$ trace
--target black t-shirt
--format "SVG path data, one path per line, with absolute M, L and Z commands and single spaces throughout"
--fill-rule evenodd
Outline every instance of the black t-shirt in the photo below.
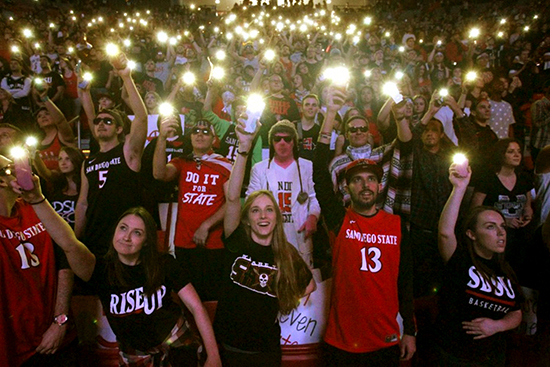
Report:
M 300 126 L 299 128 L 300 121 L 296 122 L 299 137 L 301 141 L 299 144 L 299 157 L 313 161 L 314 151 L 317 144 L 318 138 L 320 131 L 320 125 L 314 124 L 311 129 L 305 131 L 302 127 L 300 133 Z
M 144 285 L 146 281 L 145 271 L 142 265 L 131 266 L 123 265 L 126 276 L 127 286 L 111 285 L 109 281 L 104 260 L 98 259 L 96 266 L 89 283 L 97 292 L 110 325 L 123 351 L 129 348 L 145 351 L 162 343 L 168 336 L 182 313 L 181 309 L 172 299 L 171 291 L 177 293 L 190 282 L 189 277 L 185 270 L 181 268 L 172 256 L 165 254 L 160 259 L 165 278 L 161 285 L 153 295 L 147 296 L 144 292 Z
M 75 221 L 75 211 L 76 203 L 78 200 L 79 195 L 70 195 L 64 194 L 60 189 L 47 196 L 49 202 L 56 212 L 60 216 L 74 229 Z
M 476 187 L 476 191 L 487 194 L 482 204 L 494 207 L 502 213 L 505 218 L 521 218 L 527 201 L 527 193 L 533 188 L 533 184 L 525 174 L 517 174 L 517 180 L 513 189 L 509 190 L 505 187 L 495 173 L 490 172 L 481 179 L 478 186 Z
M 49 88 L 47 93 L 49 98 L 53 98 L 56 94 L 58 92 L 57 88 L 60 86 L 64 86 L 66 85 L 64 81 L 64 80 L 60 74 L 54 71 L 49 71 L 51 72 L 41 75 L 42 79 L 48 84 Z
M 481 275 L 475 267 L 466 249 L 460 244 L 445 267 L 444 284 L 439 294 L 439 313 L 436 325 L 437 335 L 437 341 L 442 348 L 452 355 L 468 360 L 480 362 L 489 362 L 501 359 L 505 352 L 506 337 L 502 332 L 486 338 L 474 340 L 474 335 L 468 335 L 461 322 L 471 321 L 477 318 L 488 318 L 496 320 L 502 319 L 507 313 L 519 309 L 520 295 L 517 287 L 510 279 L 506 278 L 500 269 L 497 259 L 487 260 L 477 257 L 479 261 L 494 271 L 497 276 L 497 289 L 493 290 L 489 284 Z
M 277 271 L 271 246 L 262 246 L 252 241 L 241 225 L 228 238 L 224 238 L 226 253 L 223 284 L 214 324 L 215 333 L 219 341 L 236 348 L 249 351 L 270 351 L 280 349 L 280 327 L 277 320 L 279 306 L 274 287 Z

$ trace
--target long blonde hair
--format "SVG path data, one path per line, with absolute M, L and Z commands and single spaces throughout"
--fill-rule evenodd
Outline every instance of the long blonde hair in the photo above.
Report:
M 278 270 L 275 282 L 275 290 L 279 304 L 279 309 L 282 314 L 287 314 L 297 307 L 311 277 L 311 273 L 307 265 L 301 257 L 296 249 L 287 241 L 283 226 L 283 218 L 278 205 L 272 193 L 267 190 L 258 190 L 249 195 L 244 204 L 241 211 L 241 220 L 249 237 L 251 236 L 249 222 L 249 211 L 254 201 L 261 196 L 265 196 L 269 198 L 276 209 L 276 223 L 273 231 L 273 235 L 271 245 L 274 256 L 275 264 Z

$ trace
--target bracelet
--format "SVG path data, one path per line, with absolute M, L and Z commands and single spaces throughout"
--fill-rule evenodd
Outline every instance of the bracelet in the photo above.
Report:
M 331 135 L 323 133 L 321 133 L 320 136 L 320 138 L 324 138 L 329 140 L 331 139 Z
M 248 151 L 246 152 L 242 152 L 238 150 L 237 153 L 238 154 L 244 156 L 248 156 L 249 152 Z
M 45 102 L 49 100 L 49 96 L 44 96 L 46 97 L 40 97 L 40 100 L 43 102 Z
M 43 199 L 40 200 L 40 201 L 32 203 L 29 202 L 30 205 L 37 205 L 42 203 L 46 201 L 46 197 L 44 196 L 43 195 Z

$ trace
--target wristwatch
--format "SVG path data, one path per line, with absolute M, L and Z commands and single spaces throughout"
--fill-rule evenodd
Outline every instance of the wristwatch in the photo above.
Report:
M 54 321 L 57 325 L 61 327 L 67 323 L 69 319 L 67 315 L 65 314 L 61 314 L 54 317 Z

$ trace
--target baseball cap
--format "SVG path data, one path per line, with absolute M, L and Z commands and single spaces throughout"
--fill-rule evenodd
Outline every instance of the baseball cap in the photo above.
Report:
M 381 182 L 383 174 L 383 170 L 375 161 L 368 159 L 361 158 L 353 161 L 346 166 L 345 174 L 345 178 L 348 183 L 353 176 L 357 173 L 363 171 L 374 173 L 377 177 L 379 182 Z

